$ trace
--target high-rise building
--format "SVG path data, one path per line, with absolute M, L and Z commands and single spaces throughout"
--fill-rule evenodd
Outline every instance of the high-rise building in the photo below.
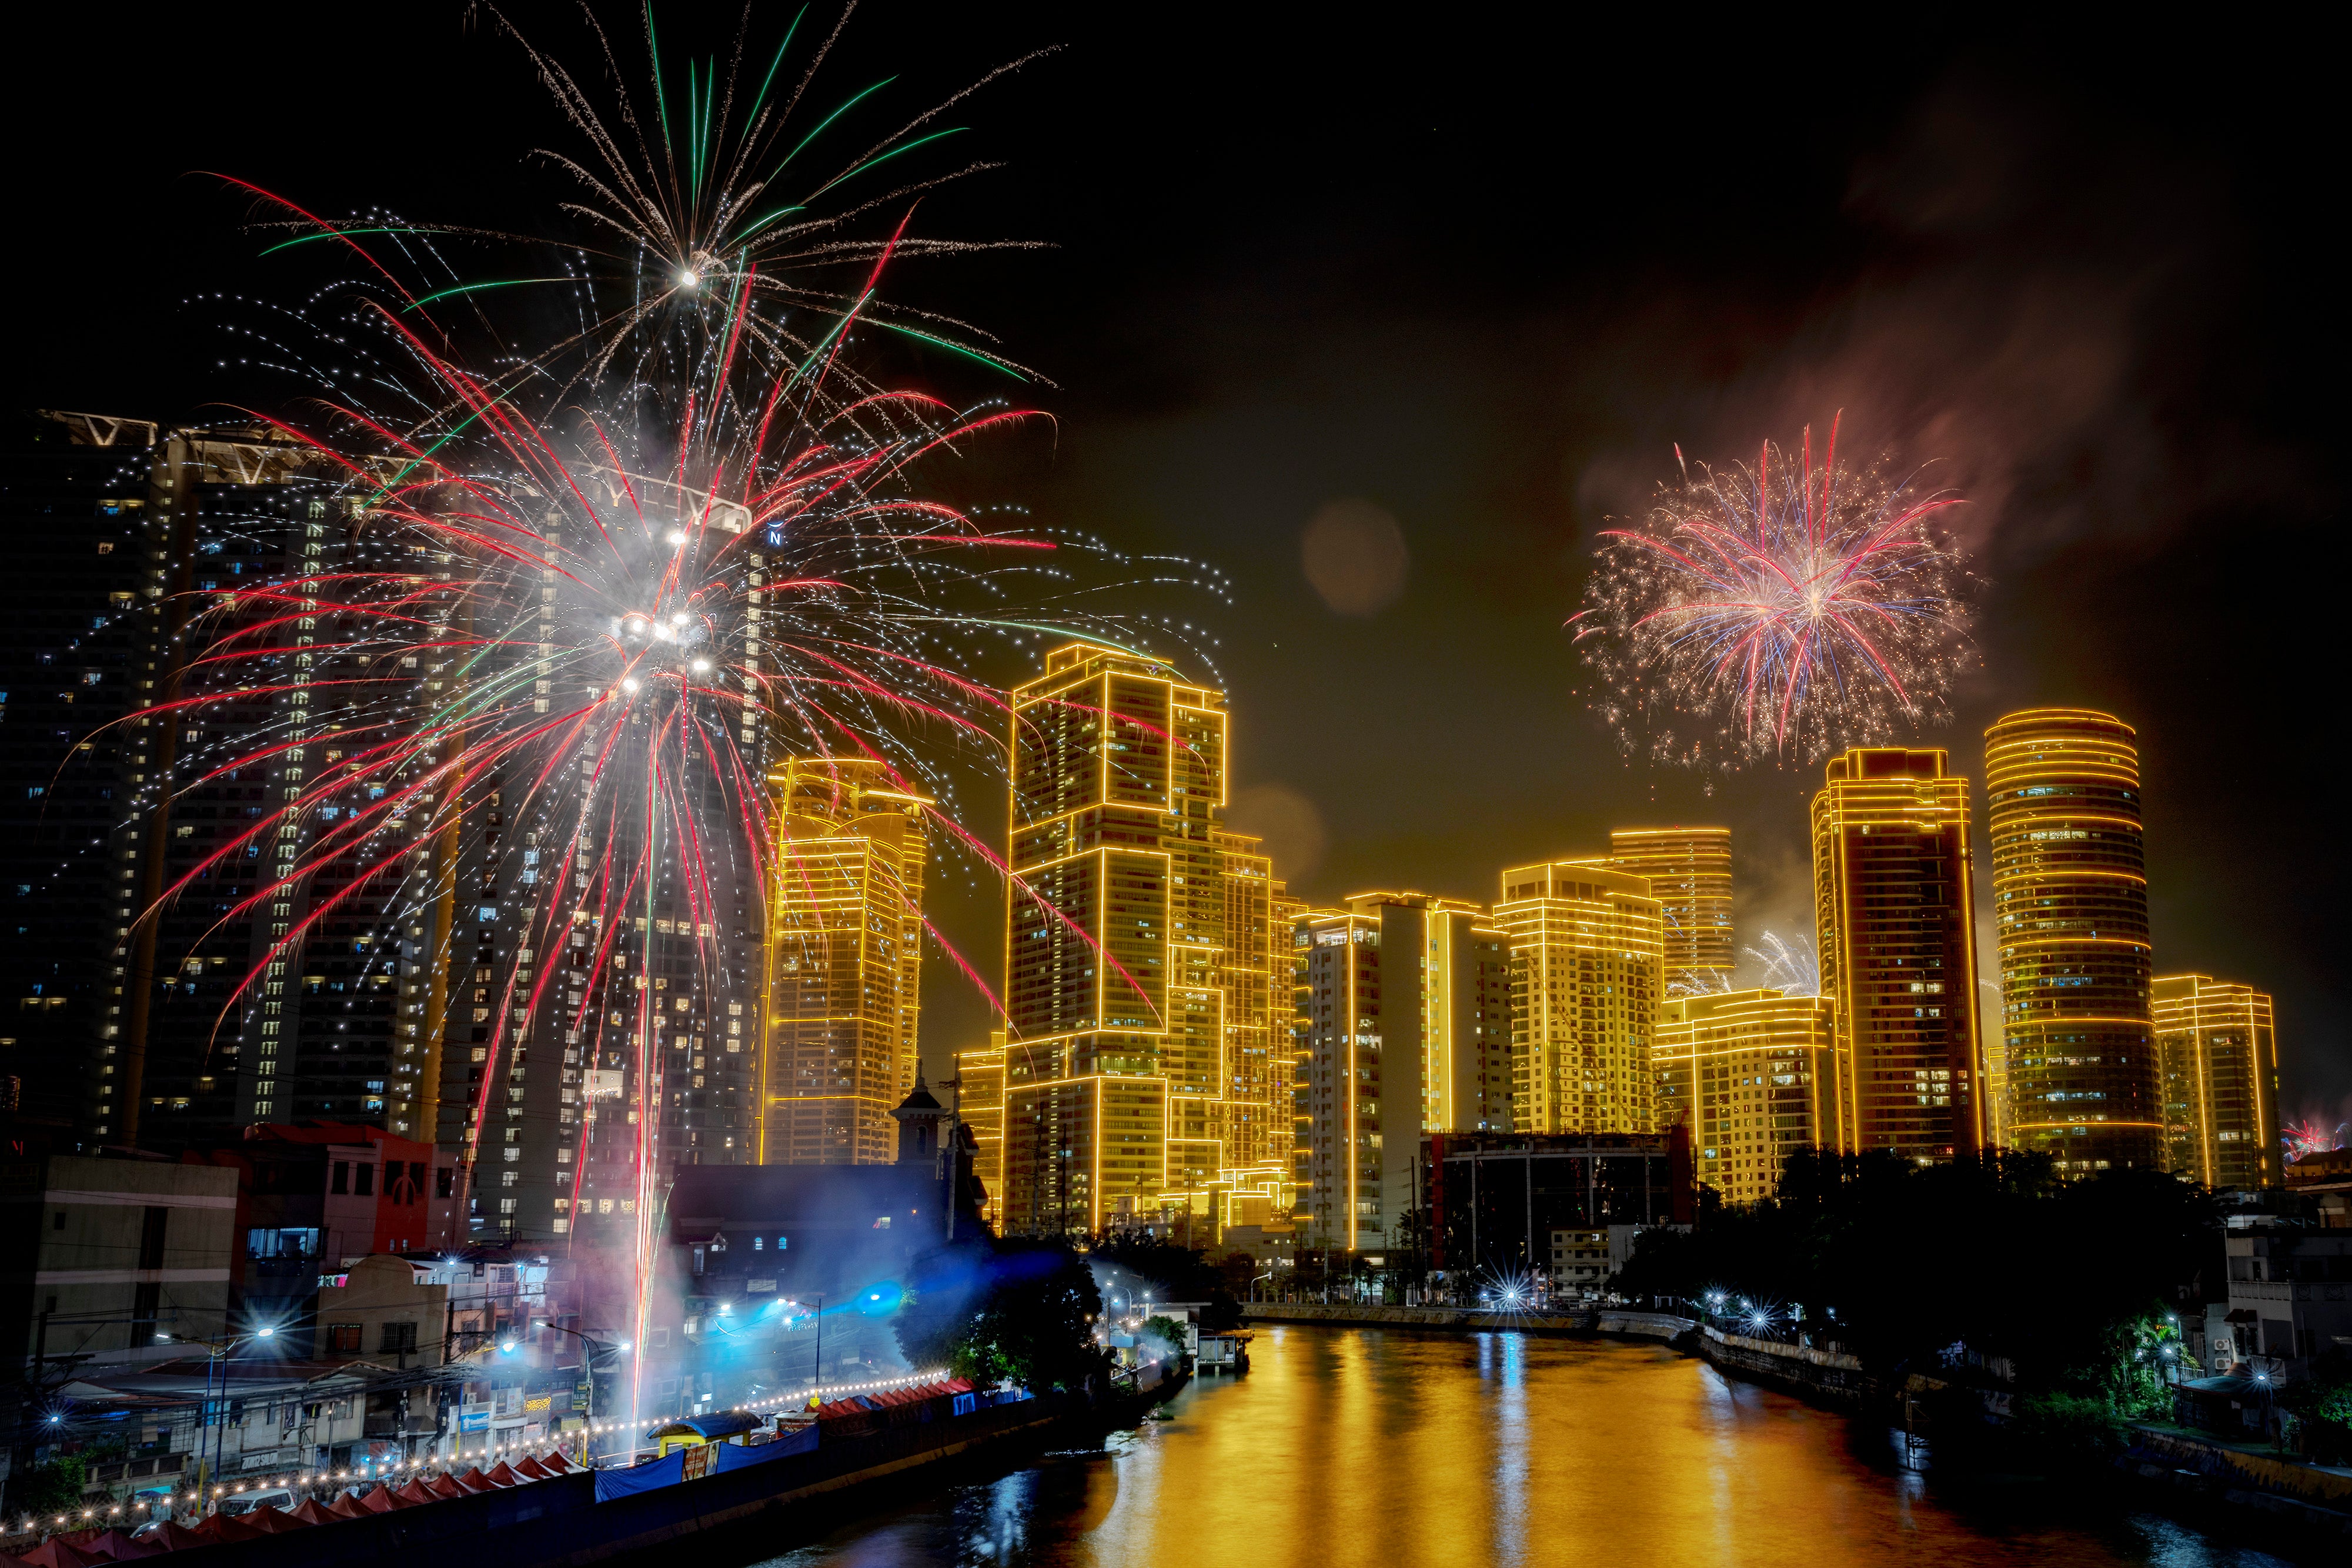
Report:
M 1664 910 L 1644 876 L 1603 868 L 1589 859 L 1538 862 L 1504 870 L 1493 921 L 1506 934 L 1511 955 L 1512 1103 L 1517 1130 L 1546 1134 L 1651 1133 L 1655 1127 L 1655 1082 L 1652 1061 L 1656 1009 L 1664 994 Z
M 1680 1124 L 1688 1126 L 1696 1177 L 1737 1204 L 1772 1197 L 1787 1155 L 1803 1145 L 1843 1148 L 1843 1105 L 1832 1002 L 1765 988 L 1669 998 L 1661 1007 L 1656 1051 L 1662 1128 Z
M 2078 709 L 2036 709 L 2007 715 L 1986 731 L 1986 773 L 2001 1000 L 2001 1070 L 1997 1120 L 2008 1145 L 2049 1154 L 2063 1175 L 2083 1176 L 2111 1167 L 2158 1167 L 2162 1157 L 2161 1086 L 2150 1009 L 2151 963 L 2137 754 L 2132 727 L 2105 714 Z
M 1340 911 L 1304 911 L 1295 928 L 1294 946 L 1304 960 L 1299 1076 L 1304 1113 L 1299 1162 L 1304 1191 L 1295 1218 L 1310 1247 L 1353 1251 L 1404 1243 L 1418 1189 L 1415 1162 L 1423 1133 L 1509 1130 L 1509 954 L 1507 936 L 1475 904 L 1408 892 L 1354 894 Z
M 1223 1004 L 1225 1061 L 1219 1115 L 1222 1181 L 1261 1192 L 1287 1191 L 1291 1124 L 1290 931 L 1276 923 L 1276 912 L 1289 901 L 1256 837 L 1222 832 L 1216 834 L 1224 904 L 1219 980 Z
M 1298 1132 L 1297 1088 L 1303 1048 L 1300 977 L 1303 964 L 1296 941 L 1297 923 L 1309 907 L 1276 878 L 1267 902 L 1272 948 L 1268 976 L 1269 1049 L 1273 1058 L 1269 1087 L 1276 1129 L 1268 1135 L 1267 1154 L 1281 1166 L 1281 1178 L 1269 1192 L 1271 1214 L 1280 1216 L 1292 1212 Z
M 362 812 L 391 788 L 381 772 L 322 798 L 316 784 L 345 759 L 360 727 L 393 724 L 420 682 L 357 645 L 352 621 L 294 591 L 257 592 L 319 574 L 396 571 L 421 582 L 412 612 L 429 622 L 450 612 L 430 552 L 373 531 L 345 475 L 273 431 L 238 427 L 173 429 L 76 413 L 48 416 L 26 475 L 9 501 L 59 519 L 26 536 L 68 558 L 35 595 L 8 656 L 8 758 L 37 768 L 50 751 L 55 777 L 26 787 L 45 807 L 22 845 L 44 859 L 14 879 L 20 894 L 63 915 L 12 946 L 42 1008 L 5 1034 L 60 1048 L 26 1078 L 32 1110 L 60 1112 L 60 1084 L 80 1079 L 72 1121 L 91 1141 L 170 1151 L 226 1140 L 254 1122 L 330 1117 L 420 1138 L 437 1082 L 446 862 L 425 812 Z M 211 657 L 227 638 L 238 657 Z
M 154 626 L 162 615 L 150 570 L 157 542 L 146 513 L 156 431 L 152 424 L 76 416 L 29 416 L 8 420 L 0 497 L 18 591 L 0 632 L 0 1073 L 18 1080 L 14 1106 L 20 1119 L 48 1125 L 68 1148 L 79 1134 L 110 1143 L 121 1136 L 131 924 L 142 909 L 142 837 L 131 817 L 134 776 L 150 772 L 155 727 L 118 723 L 153 695 Z
M 1812 862 L 1822 995 L 1834 1002 L 1847 1149 L 1890 1152 L 1924 1162 L 1979 1153 L 1986 1142 L 1976 1030 L 1976 980 L 1967 781 L 1948 772 L 1944 750 L 1860 747 L 1831 759 L 1811 806 Z
M 1225 849 L 1218 843 L 1225 785 L 1226 719 L 1223 693 L 1185 681 L 1165 663 L 1107 647 L 1072 642 L 1048 653 L 1045 674 L 1012 692 L 1010 846 L 1005 1004 L 1008 1019 L 1003 1222 L 1014 1233 L 1091 1233 L 1208 1192 L 1221 1176 L 1225 1081 Z
M 2277 1148 L 2277 1050 L 2272 998 L 2259 989 L 2194 973 L 2154 977 L 2152 988 L 2154 1028 L 2162 1068 L 2167 1167 L 2174 1173 L 2214 1187 L 2256 1188 L 2280 1186 L 2282 1167 Z
M 439 1138 L 475 1160 L 469 1227 L 481 1239 L 572 1235 L 590 1247 L 635 1246 L 639 1194 L 660 1195 L 681 1166 L 751 1163 L 760 1134 L 765 899 L 750 847 L 723 829 L 703 831 L 699 851 L 680 844 L 673 822 L 631 810 L 581 814 L 593 783 L 590 759 L 574 755 L 544 779 L 519 757 L 475 779 L 467 819 L 452 835 L 456 872 Z M 533 679 L 535 709 L 593 694 L 602 683 L 556 656 L 570 638 L 555 587 L 545 587 L 501 650 L 446 674 L 481 691 Z M 735 721 L 735 758 L 726 762 L 681 747 L 669 787 L 723 823 L 760 815 L 737 781 L 770 779 L 777 720 L 749 702 Z M 651 517 L 701 518 L 712 537 L 744 535 L 751 521 L 747 508 L 656 476 L 582 476 L 603 507 L 641 507 Z M 650 712 L 632 715 L 614 754 L 642 758 L 652 743 Z M 748 648 L 730 659 L 755 688 L 772 656 Z M 751 582 L 761 581 L 764 550 L 757 537 L 739 547 Z M 551 551 L 565 543 L 553 518 L 543 538 Z
M 972 1158 L 972 1173 L 984 1187 L 982 1215 L 992 1226 L 1002 1226 L 1003 1129 L 1006 1035 L 1003 1030 L 992 1030 L 988 1047 L 954 1052 L 954 1074 L 947 1085 L 953 1096 L 952 1106 L 965 1126 L 971 1128 L 976 1147 Z
M 1737 963 L 1732 920 L 1732 862 L 1729 829 L 1672 827 L 1612 830 L 1610 852 L 1593 862 L 1646 877 L 1663 910 L 1665 945 L 1664 962 L 1666 988 L 1670 995 L 1727 989 Z
M 891 1113 L 913 1089 L 917 1074 L 923 887 L 929 855 L 925 798 L 911 792 L 878 760 L 799 758 L 788 760 L 769 777 L 777 821 L 767 934 L 766 1037 L 761 1073 L 762 1120 L 757 1164 L 890 1164 L 898 1155 L 898 1126 Z

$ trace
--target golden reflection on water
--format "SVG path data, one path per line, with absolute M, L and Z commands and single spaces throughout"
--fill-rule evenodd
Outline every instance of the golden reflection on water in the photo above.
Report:
M 2266 1561 L 2221 1551 L 2162 1521 L 2011 1525 L 1994 1534 L 1927 1500 L 1916 1477 L 1874 1468 L 1851 1450 L 1844 1419 L 1721 1375 L 1663 1347 L 1502 1334 L 1460 1336 L 1272 1326 L 1259 1332 L 1248 1375 L 1196 1382 L 1160 1421 L 1112 1440 L 1108 1454 L 1066 1455 L 844 1529 L 831 1539 L 778 1559 L 791 1568 L 991 1563 L 1133 1568 L 1450 1564 L 1706 1565 L 1710 1568 L 1874 1568 L 1892 1563 L 2166 1564 L 2170 1568 Z

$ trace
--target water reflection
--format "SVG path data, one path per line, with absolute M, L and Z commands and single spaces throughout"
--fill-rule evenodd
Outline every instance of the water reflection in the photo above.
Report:
M 919 1564 L 1244 1568 L 1256 1564 L 1588 1563 L 1880 1568 L 1884 1564 L 2150 1565 L 2154 1568 L 2267 1568 L 2278 1560 L 2217 1542 L 2156 1516 L 2086 1514 L 2080 1500 L 2006 1490 L 1986 1500 L 1956 1500 L 1857 1449 L 1843 1419 L 1719 1375 L 1664 1349 L 1497 1334 L 1465 1337 L 1278 1327 L 1260 1333 L 1247 1377 L 1195 1384 L 1162 1418 L 1087 1452 L 1047 1454 L 1003 1477 L 936 1490 L 772 1560 L 789 1568 L 898 1568 Z

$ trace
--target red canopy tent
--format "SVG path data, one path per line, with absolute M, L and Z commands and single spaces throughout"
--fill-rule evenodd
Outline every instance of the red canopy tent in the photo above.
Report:
M 354 1499 L 347 1495 L 339 1495 L 332 1502 L 327 1505 L 326 1511 L 339 1519 L 350 1520 L 370 1517 L 370 1513 Z
M 58 1536 L 52 1536 L 23 1555 L 22 1561 L 40 1568 L 88 1568 L 89 1564 L 104 1563 L 110 1560 Z
M 485 1479 L 500 1487 L 511 1487 L 522 1484 L 524 1478 L 520 1477 L 506 1461 L 502 1461 L 486 1474 Z
M 559 1450 L 551 1450 L 548 1454 L 541 1458 L 538 1462 L 546 1468 L 552 1474 L 559 1475 L 569 1473 L 580 1467 L 572 1462 Z
M 373 1514 L 387 1513 L 405 1505 L 394 1497 L 389 1487 L 380 1484 L 371 1489 L 364 1496 L 356 1500 L 361 1508 Z
M 427 1490 L 442 1500 L 450 1500 L 467 1495 L 467 1490 L 452 1476 L 445 1475 L 433 1479 L 425 1484 Z
M 334 1514 L 314 1499 L 306 1499 L 290 1512 L 290 1516 L 307 1524 L 320 1524 L 336 1521 L 340 1516 Z
M 247 1542 L 264 1537 L 269 1532 L 233 1516 L 215 1514 L 203 1521 L 195 1529 L 196 1533 L 211 1537 L 213 1541 L 225 1543 Z
M 394 1494 L 402 1502 L 408 1504 L 421 1504 L 442 1500 L 439 1495 L 431 1490 L 426 1482 L 420 1477 L 397 1489 Z
M 526 1454 L 522 1458 L 516 1462 L 513 1467 L 515 1474 L 527 1480 L 540 1480 L 549 1479 L 553 1472 L 541 1465 L 537 1459 Z
M 498 1483 L 489 1480 L 479 1469 L 476 1468 L 454 1479 L 457 1485 L 468 1494 L 477 1494 L 499 1490 Z
M 167 1552 L 214 1544 L 212 1538 L 167 1520 L 159 1525 L 145 1540 Z
M 121 1562 L 161 1554 L 164 1549 L 161 1546 L 136 1540 L 120 1529 L 110 1529 L 84 1543 L 85 1550 L 100 1554 L 112 1561 Z
M 277 1534 L 305 1528 L 308 1521 L 296 1519 L 289 1512 L 275 1507 L 264 1506 L 239 1517 L 245 1521 L 268 1533 Z

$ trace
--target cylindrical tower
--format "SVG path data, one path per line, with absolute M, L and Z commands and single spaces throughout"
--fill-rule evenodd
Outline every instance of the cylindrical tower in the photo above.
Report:
M 2038 709 L 2009 714 L 1986 731 L 1992 864 L 2002 1003 L 2001 1137 L 2010 1146 L 2048 1153 L 2067 1177 L 2111 1168 L 2161 1166 L 2163 1144 L 2161 1079 L 2151 1015 L 2151 951 L 2148 935 L 2139 775 L 2134 729 L 2112 716 L 2084 709 Z

